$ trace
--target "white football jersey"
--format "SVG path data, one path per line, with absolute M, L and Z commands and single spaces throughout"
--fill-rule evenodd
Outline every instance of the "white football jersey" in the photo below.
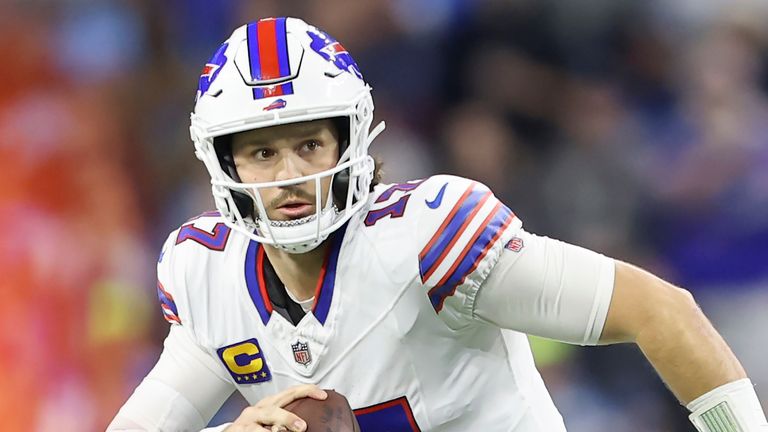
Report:
M 473 304 L 479 288 L 495 264 L 505 246 L 513 248 L 522 222 L 482 184 L 453 176 L 436 176 L 423 180 L 375 187 L 367 212 L 360 213 L 329 238 L 329 252 L 318 282 L 313 308 L 295 326 L 272 307 L 264 276 L 265 256 L 263 246 L 229 229 L 215 212 L 190 220 L 172 233 L 160 256 L 158 290 L 166 319 L 187 329 L 200 347 L 213 357 L 233 386 L 251 403 L 296 384 L 311 383 L 345 394 L 356 413 L 363 432 L 396 431 L 564 431 L 563 423 L 535 369 L 526 336 L 473 319 Z

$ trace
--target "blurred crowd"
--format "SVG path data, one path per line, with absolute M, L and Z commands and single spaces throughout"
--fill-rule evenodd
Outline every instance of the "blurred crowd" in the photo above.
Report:
M 207 173 L 195 157 L 188 136 L 188 119 L 202 65 L 236 26 L 262 16 L 299 16 L 331 33 L 351 52 L 373 89 L 378 117 L 389 125 L 371 149 L 384 160 L 385 181 L 398 181 L 447 172 L 486 182 L 523 220 L 526 228 L 642 265 L 691 290 L 744 363 L 764 404 L 768 402 L 768 183 L 768 3 L 760 0 L 643 0 L 567 2 L 552 0 L 218 0 L 6 0 L 0 4 L 0 84 L 0 223 L 0 416 L 3 430 L 101 431 L 156 359 L 167 329 L 156 300 L 153 264 L 166 235 L 187 218 L 213 207 Z M 577 348 L 534 338 L 537 361 L 571 432 L 693 431 L 681 409 L 634 347 Z M 234 396 L 218 417 L 223 420 L 235 415 L 244 402 Z

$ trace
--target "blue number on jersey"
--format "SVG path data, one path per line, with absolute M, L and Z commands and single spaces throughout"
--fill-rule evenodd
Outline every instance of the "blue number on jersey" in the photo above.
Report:
M 367 407 L 354 410 L 355 415 L 359 423 L 361 432 L 420 432 L 421 430 L 417 424 L 410 406 L 405 396 L 399 398 Z
M 209 249 L 217 251 L 223 251 L 226 245 L 231 229 L 227 227 L 224 223 L 217 223 L 214 227 L 212 233 L 198 228 L 191 224 L 182 226 L 178 233 L 176 241 L 177 245 L 187 240 L 191 240 Z
M 405 211 L 406 206 L 410 197 L 410 193 L 426 180 L 421 180 L 410 183 L 402 183 L 393 185 L 385 191 L 376 199 L 375 203 L 380 203 L 386 201 L 396 192 L 405 192 L 405 194 L 396 202 L 380 209 L 372 210 L 367 214 L 364 222 L 366 226 L 371 226 L 375 224 L 384 217 L 388 216 L 392 219 L 402 217 Z

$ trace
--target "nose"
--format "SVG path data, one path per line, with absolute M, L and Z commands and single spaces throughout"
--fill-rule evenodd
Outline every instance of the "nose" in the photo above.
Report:
M 302 176 L 300 168 L 300 161 L 297 155 L 289 154 L 281 158 L 278 164 L 275 179 L 277 181 L 288 180 Z

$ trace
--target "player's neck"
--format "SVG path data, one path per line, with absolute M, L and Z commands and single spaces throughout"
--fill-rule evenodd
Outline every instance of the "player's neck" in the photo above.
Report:
M 301 300 L 307 299 L 315 295 L 315 291 L 320 273 L 330 242 L 326 241 L 313 250 L 309 252 L 301 254 L 292 254 L 268 245 L 264 245 L 266 255 L 278 276 L 285 286 L 296 299 Z

